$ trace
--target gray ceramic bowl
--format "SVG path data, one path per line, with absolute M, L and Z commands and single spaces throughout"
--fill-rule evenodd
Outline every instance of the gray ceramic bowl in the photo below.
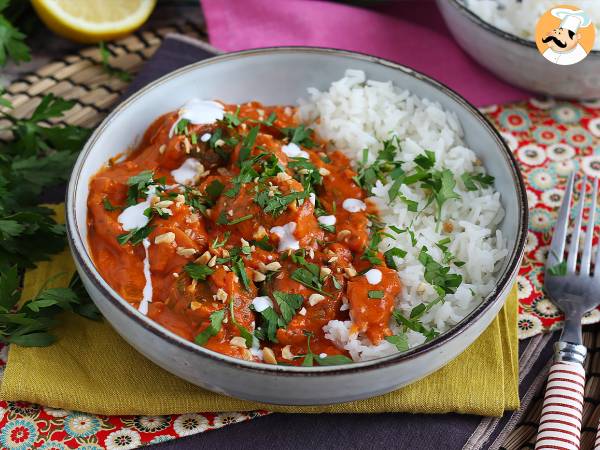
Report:
M 562 66 L 550 63 L 538 51 L 535 42 L 527 40 L 501 30 L 482 19 L 466 7 L 461 0 L 437 0 L 438 6 L 453 36 L 463 49 L 478 62 L 499 77 L 516 86 L 553 97 L 586 100 L 600 98 L 600 51 L 594 50 L 581 62 L 568 66 Z
M 136 349 L 161 367 L 199 386 L 235 397 L 272 403 L 297 405 L 325 404 L 365 398 L 390 391 L 419 379 L 445 365 L 468 347 L 487 327 L 501 308 L 515 280 L 525 244 L 527 229 L 527 210 L 525 189 L 514 159 L 499 135 L 482 114 L 451 90 L 421 74 L 402 66 L 370 56 L 335 50 L 297 47 L 253 50 L 219 56 L 190 65 L 165 76 L 137 93 L 118 106 L 95 131 L 76 162 L 70 182 L 66 202 L 69 243 L 79 272 L 92 299 L 117 332 Z M 371 361 L 331 367 L 284 367 L 244 361 L 213 352 L 181 338 L 147 318 L 126 302 L 102 279 L 88 253 L 86 221 L 89 180 L 109 158 L 132 146 L 156 116 L 178 108 L 190 97 L 217 99 L 235 103 L 256 99 L 267 104 L 293 104 L 306 94 L 306 88 L 312 85 L 324 90 L 333 81 L 342 77 L 346 68 L 363 69 L 369 78 L 383 81 L 392 80 L 396 85 L 438 102 L 455 113 L 463 125 L 467 144 L 476 150 L 490 173 L 495 177 L 507 213 L 501 227 L 508 240 L 509 255 L 500 270 L 497 287 L 470 315 L 455 327 L 432 341 L 404 353 Z

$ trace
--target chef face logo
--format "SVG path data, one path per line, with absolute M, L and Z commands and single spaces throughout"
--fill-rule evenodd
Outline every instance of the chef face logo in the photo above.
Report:
M 593 47 L 595 38 L 595 28 L 588 14 L 584 11 L 576 7 L 567 5 L 561 5 L 547 11 L 539 20 L 536 29 L 536 42 L 539 52 L 550 62 L 560 65 L 571 65 L 579 62 L 584 59 Z

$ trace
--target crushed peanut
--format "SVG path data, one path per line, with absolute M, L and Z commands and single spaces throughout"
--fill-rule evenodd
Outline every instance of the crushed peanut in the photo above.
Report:
M 173 243 L 175 240 L 175 234 L 172 232 L 167 232 L 156 236 L 154 240 L 154 244 L 163 244 L 161 243 L 169 244 Z

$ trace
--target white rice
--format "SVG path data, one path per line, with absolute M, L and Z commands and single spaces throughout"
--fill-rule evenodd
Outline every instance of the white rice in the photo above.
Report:
M 582 9 L 588 13 L 596 27 L 596 38 L 594 49 L 600 49 L 600 0 L 572 0 L 565 2 L 558 2 L 554 0 L 463 0 L 463 3 L 483 20 L 502 30 L 528 40 L 534 41 L 536 25 L 540 17 L 548 10 L 561 4 L 567 4 Z
M 448 200 L 442 210 L 442 220 L 451 222 L 455 229 L 450 233 L 445 233 L 436 224 L 434 206 L 429 206 L 421 215 L 410 211 L 405 203 L 398 200 L 388 204 L 388 191 L 392 183 L 384 184 L 378 182 L 370 200 L 376 204 L 385 223 L 402 228 L 410 226 L 418 243 L 413 247 L 409 234 L 404 233 L 393 239 L 386 236 L 380 246 L 382 252 L 396 246 L 408 252 L 404 258 L 395 258 L 403 288 L 396 302 L 396 308 L 408 314 L 417 304 L 434 300 L 437 295 L 433 287 L 424 281 L 424 267 L 417 259 L 422 246 L 426 246 L 430 255 L 440 262 L 443 252 L 434 244 L 447 237 L 452 237 L 448 248 L 458 259 L 467 262 L 463 267 L 452 266 L 451 272 L 462 274 L 463 281 L 454 294 L 447 295 L 444 302 L 433 307 L 422 319 L 423 324 L 443 332 L 454 326 L 478 305 L 496 284 L 495 272 L 503 258 L 507 255 L 506 243 L 497 227 L 504 214 L 499 195 L 492 187 L 476 191 L 466 191 L 460 176 L 466 172 L 482 171 L 474 152 L 463 145 L 461 127 L 455 115 L 444 110 L 437 103 L 418 97 L 387 82 L 367 80 L 363 71 L 347 70 L 344 78 L 333 83 L 325 93 L 310 87 L 308 100 L 301 100 L 299 111 L 301 120 L 311 125 L 321 137 L 331 141 L 353 161 L 361 160 L 363 148 L 368 148 L 370 161 L 374 161 L 381 142 L 396 134 L 402 144 L 397 159 L 404 161 L 403 170 L 408 171 L 414 168 L 414 158 L 426 149 L 436 153 L 435 169 L 451 169 L 457 182 L 455 190 L 461 198 Z M 365 336 L 350 334 L 351 322 L 333 320 L 324 327 L 327 337 L 339 347 L 348 350 L 354 360 L 368 360 L 398 352 L 395 346 L 385 341 L 374 347 Z M 404 196 L 419 203 L 419 211 L 427 204 L 425 191 L 417 183 L 410 186 L 402 185 L 401 192 Z M 408 331 L 409 347 L 423 343 L 425 339 L 420 333 Z M 398 333 L 399 327 L 392 321 L 391 329 Z

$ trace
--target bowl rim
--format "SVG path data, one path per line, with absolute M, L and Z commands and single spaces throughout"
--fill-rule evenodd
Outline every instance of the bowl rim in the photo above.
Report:
M 532 48 L 533 49 L 538 50 L 537 46 L 535 42 L 521 37 L 503 30 L 484 20 L 478 15 L 461 2 L 461 0 L 449 0 L 450 4 L 454 5 L 462 14 L 474 23 L 485 29 L 506 40 L 511 41 L 520 45 Z M 591 48 L 593 49 L 587 55 L 600 56 L 600 50 Z M 441 2 L 445 0 L 437 0 Z
M 512 288 L 508 284 L 517 274 L 524 253 L 528 227 L 528 212 L 526 190 L 516 159 L 499 133 L 481 112 L 460 95 L 445 85 L 414 69 L 382 58 L 362 53 L 332 48 L 301 46 L 277 46 L 238 51 L 215 56 L 177 69 L 148 84 L 121 102 L 96 128 L 81 151 L 76 161 L 69 181 L 66 199 L 66 214 L 67 238 L 71 252 L 77 264 L 101 295 L 122 313 L 157 337 L 186 351 L 220 364 L 230 365 L 239 369 L 256 373 L 275 373 L 288 376 L 309 376 L 336 375 L 372 371 L 413 359 L 440 347 L 463 333 L 483 316 L 506 290 Z M 81 176 L 81 170 L 97 141 L 107 127 L 113 122 L 120 112 L 152 90 L 157 89 L 164 83 L 183 74 L 224 61 L 247 58 L 258 55 L 287 53 L 330 55 L 342 56 L 350 60 L 358 60 L 385 66 L 397 70 L 426 83 L 445 94 L 474 116 L 492 136 L 509 165 L 517 196 L 518 220 L 518 229 L 514 247 L 509 257 L 510 261 L 498 280 L 496 286 L 480 304 L 456 325 L 429 342 L 417 346 L 407 351 L 367 361 L 355 362 L 347 365 L 302 367 L 273 365 L 257 362 L 242 360 L 218 353 L 200 346 L 177 335 L 141 313 L 112 289 L 97 270 L 87 250 L 87 246 L 80 233 L 76 217 L 76 199 Z

